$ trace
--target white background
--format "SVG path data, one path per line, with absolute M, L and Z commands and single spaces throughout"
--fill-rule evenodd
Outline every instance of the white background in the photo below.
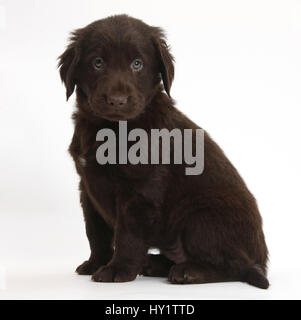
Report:
M 300 249 L 301 237 L 300 186 L 301 44 L 301 2 L 288 0 L 186 1 L 96 0 L 0 1 L 0 218 L 0 298 L 37 299 L 86 299 L 272 299 L 301 298 L 301 264 Z M 178 108 L 210 133 L 240 172 L 257 199 L 262 214 L 267 243 L 270 251 L 269 278 L 272 286 L 266 291 L 241 283 L 229 283 L 179 286 L 169 285 L 165 279 L 139 277 L 135 282 L 119 284 L 93 283 L 88 276 L 77 276 L 74 272 L 75 267 L 88 257 L 89 253 L 77 191 L 78 178 L 67 150 L 71 138 L 73 127 L 70 119 L 75 97 L 65 103 L 65 92 L 56 70 L 57 58 L 64 50 L 69 32 L 93 21 L 117 13 L 128 13 L 150 24 L 165 27 L 176 61 L 176 77 L 171 93 L 176 100 Z

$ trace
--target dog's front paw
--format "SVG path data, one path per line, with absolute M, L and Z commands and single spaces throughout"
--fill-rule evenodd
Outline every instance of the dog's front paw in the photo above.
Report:
M 91 275 L 99 269 L 100 265 L 98 262 L 94 261 L 86 260 L 88 261 L 85 261 L 80 265 L 77 267 L 76 272 L 80 275 Z
M 98 269 L 92 276 L 92 280 L 98 282 L 122 282 L 133 281 L 136 277 L 138 273 L 139 272 L 134 269 L 132 269 L 128 267 L 125 267 L 121 265 L 117 265 L 111 264 L 112 265 L 103 266 Z

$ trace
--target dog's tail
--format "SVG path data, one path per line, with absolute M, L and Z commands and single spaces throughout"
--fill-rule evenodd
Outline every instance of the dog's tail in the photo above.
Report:
M 249 284 L 257 287 L 263 289 L 267 289 L 269 286 L 269 282 L 266 276 L 264 269 L 261 265 L 257 264 L 256 264 L 249 267 L 243 272 L 241 281 L 249 283 Z

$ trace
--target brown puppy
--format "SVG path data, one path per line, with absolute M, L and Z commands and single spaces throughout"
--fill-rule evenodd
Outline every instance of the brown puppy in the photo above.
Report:
M 76 85 L 77 109 L 73 116 L 75 124 L 74 135 L 69 149 L 81 178 L 80 187 L 81 200 L 91 252 L 90 258 L 76 269 L 79 274 L 91 274 L 94 281 L 117 282 L 134 280 L 139 273 L 149 276 L 168 276 L 170 283 L 198 283 L 228 281 L 244 281 L 261 288 L 268 288 L 269 284 L 266 275 L 267 252 L 260 215 L 254 198 L 235 169 L 218 146 L 205 134 L 205 166 L 202 175 L 185 175 L 184 165 L 151 165 L 111 164 L 99 165 L 96 160 L 96 151 L 100 144 L 96 139 L 97 131 L 108 127 L 118 134 L 118 120 L 127 120 L 128 130 L 141 127 L 149 133 L 151 129 L 197 129 L 198 127 L 177 110 L 169 94 L 174 75 L 173 59 L 166 44 L 162 30 L 125 15 L 120 15 L 97 21 L 72 33 L 70 45 L 59 58 L 60 76 L 66 87 L 68 100 Z M 148 255 L 148 249 L 154 247 L 160 249 L 161 255 Z M 162 81 L 167 95 L 163 92 Z

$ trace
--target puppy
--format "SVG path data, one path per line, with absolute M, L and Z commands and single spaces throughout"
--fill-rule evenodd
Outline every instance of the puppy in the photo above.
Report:
M 236 170 L 217 145 L 205 131 L 204 138 L 204 169 L 201 175 L 186 175 L 184 165 L 174 164 L 99 164 L 96 159 L 96 151 L 101 143 L 96 140 L 97 131 L 105 127 L 118 134 L 118 121 L 127 121 L 128 129 L 142 128 L 149 133 L 151 129 L 191 129 L 195 132 L 199 127 L 176 109 L 170 95 L 170 90 L 174 76 L 174 63 L 162 30 L 125 15 L 118 15 L 94 22 L 73 32 L 67 49 L 59 58 L 60 77 L 65 85 L 68 99 L 76 88 L 76 110 L 73 116 L 75 127 L 73 138 L 69 150 L 80 178 L 80 195 L 91 252 L 90 258 L 76 269 L 78 274 L 91 275 L 95 282 L 122 282 L 134 280 L 138 275 L 167 277 L 172 284 L 183 284 L 234 281 L 243 281 L 260 288 L 268 288 L 269 283 L 266 277 L 266 266 L 268 253 L 262 228 L 262 221 L 255 200 Z M 160 255 L 148 254 L 148 248 L 159 248 Z

